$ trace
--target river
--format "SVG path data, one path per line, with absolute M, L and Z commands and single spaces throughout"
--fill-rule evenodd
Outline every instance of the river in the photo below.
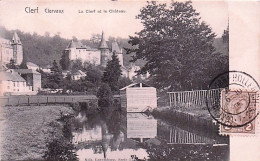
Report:
M 150 114 L 140 113 L 128 113 L 117 111 L 103 113 L 91 112 L 82 109 L 77 115 L 73 123 L 73 137 L 72 141 L 76 147 L 77 154 L 80 160 L 81 161 L 92 161 L 97 160 L 101 161 L 116 160 L 123 160 L 127 161 L 132 160 L 228 160 L 229 156 L 229 141 L 228 137 L 222 137 L 218 135 L 216 130 L 217 128 L 212 125 L 189 122 L 182 124 L 169 121 L 156 117 Z

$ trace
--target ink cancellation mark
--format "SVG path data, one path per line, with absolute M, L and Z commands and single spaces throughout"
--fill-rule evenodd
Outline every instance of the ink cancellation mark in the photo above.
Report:
M 230 71 L 219 75 L 215 78 L 213 80 L 209 85 L 209 89 L 220 89 L 220 95 L 217 97 L 213 97 L 207 96 L 206 103 L 209 112 L 213 119 L 217 121 L 220 125 L 220 132 L 225 134 L 238 133 L 250 133 L 255 134 L 255 120 L 258 115 L 257 109 L 259 102 L 259 89 L 260 89 L 258 84 L 253 77 L 248 74 L 244 72 L 238 71 Z M 222 88 L 227 87 L 229 88 Z

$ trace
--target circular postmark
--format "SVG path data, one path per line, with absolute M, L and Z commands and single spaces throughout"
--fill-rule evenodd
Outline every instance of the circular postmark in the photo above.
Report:
M 258 84 L 254 78 L 248 74 L 244 72 L 238 71 L 231 71 L 220 74 L 212 80 L 209 86 L 209 89 L 206 96 L 206 105 L 209 112 L 213 119 L 225 127 L 227 131 L 235 127 L 243 127 L 246 129 L 250 129 L 252 123 L 258 115 L 256 108 L 257 103 L 259 95 L 258 94 L 260 88 Z

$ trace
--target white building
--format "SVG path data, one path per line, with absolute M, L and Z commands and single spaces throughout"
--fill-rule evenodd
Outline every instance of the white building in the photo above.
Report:
M 64 51 L 65 56 L 70 60 L 72 60 L 74 61 L 78 59 L 82 60 L 83 63 L 86 62 L 96 65 L 100 65 L 104 67 L 106 66 L 108 61 L 111 60 L 111 57 L 114 51 L 116 53 L 119 59 L 121 65 L 123 65 L 123 55 L 122 48 L 119 47 L 117 41 L 113 42 L 111 48 L 109 48 L 105 39 L 104 33 L 102 31 L 102 35 L 100 43 L 98 48 L 90 48 L 89 46 L 83 45 L 80 41 L 76 41 L 72 40 Z
M 23 77 L 16 72 L 12 71 L 6 72 L 7 71 L 1 72 L 0 73 L 0 95 L 17 95 L 28 94 L 32 94 L 32 88 L 31 86 L 27 86 L 26 81 Z
M 35 71 L 40 68 L 39 67 L 39 66 L 31 62 L 27 62 L 26 65 L 28 68 L 29 69 L 31 69 Z
M 72 40 L 69 44 L 65 50 L 65 55 L 66 53 L 70 61 L 71 60 L 75 60 L 79 59 L 85 62 L 91 63 L 96 65 L 100 65 L 101 55 L 99 50 L 98 49 L 94 49 L 82 44 L 80 41 L 76 42 L 77 41 Z
M 23 59 L 23 49 L 22 44 L 19 37 L 18 36 L 16 32 L 15 32 L 13 36 L 12 40 L 4 39 L 5 38 L 0 38 L 0 61 L 4 64 L 8 64 L 12 58 L 14 60 L 15 64 L 20 65 L 22 63 Z
M 87 76 L 86 73 L 82 72 L 84 71 L 79 70 L 78 71 L 72 74 L 71 76 L 72 80 L 79 80 L 83 78 L 83 79 Z
M 121 106 L 124 110 L 125 108 L 127 112 L 144 112 L 147 110 L 152 110 L 157 107 L 157 97 L 156 88 L 150 86 L 143 83 L 133 83 L 121 89 L 120 90 L 120 94 Z

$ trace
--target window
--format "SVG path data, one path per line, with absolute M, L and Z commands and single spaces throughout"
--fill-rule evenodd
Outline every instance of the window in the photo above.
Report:
M 13 86 L 15 87 L 15 82 L 13 82 Z
M 7 89 L 10 89 L 10 86 L 7 86 Z

